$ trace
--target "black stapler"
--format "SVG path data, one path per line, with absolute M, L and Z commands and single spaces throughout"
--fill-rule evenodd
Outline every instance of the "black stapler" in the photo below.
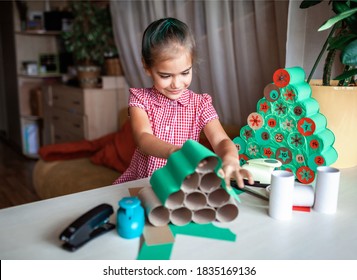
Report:
M 99 236 L 115 228 L 114 224 L 109 223 L 109 218 L 114 212 L 112 206 L 104 203 L 99 205 L 85 213 L 68 226 L 59 236 L 60 240 L 65 241 L 65 243 L 61 246 L 65 249 L 72 252 L 76 250 L 83 245 L 94 238 Z

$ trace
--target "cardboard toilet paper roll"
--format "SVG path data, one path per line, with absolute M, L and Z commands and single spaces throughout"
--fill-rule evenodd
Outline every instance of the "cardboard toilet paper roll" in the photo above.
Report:
M 222 180 L 216 173 L 212 172 L 204 174 L 201 178 L 200 189 L 200 190 L 206 193 L 209 193 L 219 188 L 220 188 Z
M 170 213 L 168 209 L 163 206 L 155 194 L 151 187 L 144 187 L 138 194 L 138 196 L 142 203 L 145 209 L 148 219 L 148 220 L 152 225 L 157 226 L 163 226 L 168 224 L 170 220 Z
M 275 219 L 280 220 L 287 220 L 291 219 L 292 215 L 293 198 L 294 186 L 294 174 L 290 172 L 281 170 L 276 170 L 272 172 L 271 179 L 271 191 L 269 201 L 269 216 Z
M 328 214 L 333 214 L 337 211 L 338 197 L 339 186 L 340 178 L 340 170 L 332 167 L 325 166 L 317 167 L 317 174 L 315 188 L 315 202 L 313 208 L 316 212 Z
M 230 222 L 234 220 L 238 216 L 239 212 L 238 206 L 236 204 L 233 198 L 231 196 L 230 199 L 224 204 L 217 208 L 216 213 L 216 220 L 220 222 Z

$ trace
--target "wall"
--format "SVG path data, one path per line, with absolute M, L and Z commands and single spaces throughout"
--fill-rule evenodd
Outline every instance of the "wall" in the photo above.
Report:
M 18 97 L 17 88 L 17 80 L 15 51 L 13 17 L 12 1 L 1 1 L 0 6 L 0 64 L 0 109 L 0 132 L 2 136 L 12 144 L 20 148 L 21 146 L 21 133 L 19 115 Z

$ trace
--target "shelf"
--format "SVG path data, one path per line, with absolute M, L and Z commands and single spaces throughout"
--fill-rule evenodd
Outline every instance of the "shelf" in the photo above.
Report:
M 60 35 L 62 31 L 56 31 L 38 30 L 27 30 L 25 31 L 15 31 L 16 34 L 23 35 L 30 35 L 47 36 L 56 36 Z
M 29 115 L 21 115 L 21 118 L 34 121 L 39 120 L 40 120 L 43 118 L 39 116 Z
M 21 73 L 17 75 L 20 77 L 27 78 L 41 79 L 50 78 L 61 78 L 62 76 L 62 74 L 58 73 L 38 74 L 40 75 L 30 75 Z

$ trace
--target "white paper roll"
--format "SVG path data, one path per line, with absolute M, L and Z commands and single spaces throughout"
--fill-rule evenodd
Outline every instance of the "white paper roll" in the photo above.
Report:
M 334 214 L 337 210 L 338 196 L 340 177 L 340 170 L 332 167 L 324 166 L 319 166 L 317 170 L 315 189 L 315 202 L 313 208 L 316 212 L 328 214 Z
M 314 203 L 314 196 L 315 198 L 314 191 L 312 185 L 296 184 L 295 184 L 294 188 L 293 197 L 293 206 L 312 207 Z
M 287 220 L 291 219 L 292 215 L 293 198 L 294 186 L 294 174 L 290 172 L 282 170 L 276 170 L 272 172 L 271 179 L 271 191 L 269 201 L 269 216 L 275 219 L 280 220 Z

